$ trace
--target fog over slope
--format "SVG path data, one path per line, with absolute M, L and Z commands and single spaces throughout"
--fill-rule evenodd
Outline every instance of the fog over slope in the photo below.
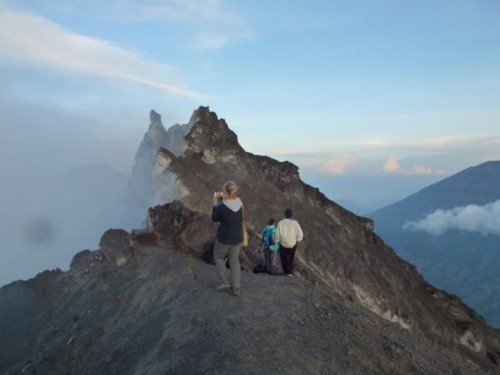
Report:
M 37 112 L 31 108 L 27 110 L 5 103 L 0 105 L 0 173 L 2 180 L 0 187 L 0 285 L 19 279 L 30 278 L 43 269 L 58 267 L 67 269 L 74 253 L 85 248 L 96 248 L 103 228 L 120 226 L 120 216 L 127 186 L 127 177 L 111 168 L 97 164 L 101 158 L 105 160 L 104 153 L 113 151 L 100 148 L 91 132 L 97 125 L 75 117 L 41 108 Z
M 149 129 L 144 123 L 146 131 L 141 144 L 139 136 L 131 145 L 123 144 L 121 135 L 117 135 L 114 143 L 104 142 L 95 135 L 104 125 L 60 112 L 50 111 L 42 107 L 23 110 L 22 106 L 4 103 L 0 107 L 0 174 L 4 177 L 0 189 L 0 279 L 0 286 L 15 280 L 31 278 L 43 269 L 52 269 L 56 267 L 66 270 L 75 252 L 85 249 L 96 250 L 102 232 L 109 228 L 124 228 L 129 230 L 143 225 L 148 207 L 171 200 L 166 198 L 170 194 L 164 189 L 153 197 L 150 172 L 143 164 L 152 164 L 158 148 L 162 146 L 175 150 L 182 145 L 182 139 L 190 125 L 173 125 L 167 132 L 163 126 L 160 115 L 151 110 Z M 127 175 L 108 166 L 121 164 Z M 135 167 L 131 168 L 135 152 Z

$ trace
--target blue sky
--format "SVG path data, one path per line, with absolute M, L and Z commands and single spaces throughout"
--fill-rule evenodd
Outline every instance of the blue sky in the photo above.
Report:
M 208 105 L 228 122 L 247 151 L 297 163 L 306 181 L 316 184 L 332 198 L 362 202 L 398 199 L 462 169 L 489 160 L 500 160 L 500 3 L 495 0 L 417 0 L 316 1 L 130 0 L 105 1 L 89 0 L 0 0 L 0 99 L 3 103 L 0 124 L 2 172 L 22 174 L 14 167 L 30 160 L 21 149 L 53 150 L 50 157 L 38 159 L 37 172 L 46 175 L 79 165 L 102 163 L 128 174 L 136 150 L 148 123 L 149 109 L 161 112 L 165 126 L 187 122 L 192 111 L 200 105 Z

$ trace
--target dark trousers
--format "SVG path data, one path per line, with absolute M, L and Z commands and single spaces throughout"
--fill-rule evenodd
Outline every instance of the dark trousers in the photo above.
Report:
M 296 249 L 296 245 L 292 248 L 287 248 L 281 245 L 280 246 L 280 250 L 279 250 L 282 267 L 285 274 L 292 274 L 294 266 L 294 258 Z
M 265 249 L 264 251 L 265 257 L 265 263 L 267 272 L 272 274 L 276 274 L 275 266 L 275 262 L 277 253 L 277 251 L 273 251 L 269 249 Z

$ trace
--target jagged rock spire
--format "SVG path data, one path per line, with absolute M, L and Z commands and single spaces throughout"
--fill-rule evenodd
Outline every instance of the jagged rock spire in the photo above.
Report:
M 150 114 L 150 120 L 151 124 L 156 123 L 161 123 L 161 115 L 155 111 L 156 110 L 151 109 Z
M 179 196 L 178 194 L 172 193 L 163 186 L 155 181 L 155 167 L 159 150 L 163 148 L 168 150 L 177 156 L 184 154 L 186 148 L 184 142 L 184 136 L 188 133 L 191 128 L 191 123 L 183 125 L 176 124 L 166 130 L 162 122 L 161 115 L 152 109 L 150 112 L 150 123 L 142 141 L 136 153 L 135 161 L 129 183 L 128 214 L 130 217 L 130 222 L 138 226 L 144 219 L 147 208 L 159 203 L 165 203 Z M 167 180 L 171 181 L 176 179 L 169 177 Z M 159 178 L 165 180 L 165 179 L 164 176 Z

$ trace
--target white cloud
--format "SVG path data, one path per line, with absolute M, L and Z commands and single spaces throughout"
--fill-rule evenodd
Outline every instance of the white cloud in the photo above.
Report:
M 406 230 L 417 231 L 423 231 L 435 236 L 439 235 L 448 230 L 454 229 L 471 232 L 476 232 L 485 235 L 489 234 L 500 235 L 500 200 L 489 203 L 483 206 L 471 205 L 458 207 L 448 210 L 439 209 L 428 215 L 424 219 L 414 222 L 408 222 L 402 227 Z
M 355 156 L 349 155 L 339 155 L 334 157 L 333 157 L 328 160 L 321 165 L 320 164 L 319 170 L 321 173 L 335 175 L 343 175 L 347 173 L 348 168 L 354 164 L 356 160 Z
M 393 174 L 412 175 L 423 175 L 442 174 L 446 173 L 442 170 L 435 171 L 430 167 L 419 164 L 414 164 L 409 168 L 405 168 L 400 165 L 400 158 L 396 156 L 389 156 L 385 162 L 383 166 L 383 170 L 387 173 Z
M 245 21 L 243 17 L 237 13 L 230 10 L 230 4 L 224 4 L 219 0 L 165 0 L 161 1 L 153 0 L 144 0 L 140 2 L 133 0 L 122 0 L 114 3 L 116 7 L 123 9 L 126 13 L 147 19 L 166 20 L 174 22 L 209 22 L 220 23 L 226 25 L 244 25 Z
M 199 34 L 196 38 L 192 43 L 190 49 L 197 51 L 207 51 L 216 50 L 220 49 L 226 45 L 231 42 L 232 38 L 228 35 L 220 34 Z
M 422 152 L 434 152 L 447 151 L 459 149 L 475 149 L 479 147 L 498 147 L 500 144 L 500 133 L 487 133 L 479 134 L 475 133 L 473 134 L 449 134 L 433 137 L 419 139 L 397 138 L 374 138 L 358 140 L 353 144 L 367 149 L 384 150 L 390 150 L 395 153 Z
M 207 51 L 218 50 L 237 40 L 251 39 L 254 33 L 248 25 L 245 18 L 240 13 L 230 10 L 231 2 L 224 3 L 220 0 L 165 0 L 160 2 L 156 0 L 148 0 L 140 2 L 127 0 L 123 0 L 115 3 L 115 9 L 119 8 L 124 17 L 136 22 L 147 21 L 156 21 L 187 25 L 192 32 L 185 48 L 191 50 L 202 52 Z
M 115 24 L 150 24 L 160 27 L 167 25 L 172 25 L 177 29 L 183 29 L 184 35 L 180 47 L 187 50 L 201 52 L 218 50 L 236 41 L 252 39 L 255 33 L 249 25 L 242 12 L 232 11 L 233 2 L 218 0 L 110 0 L 104 2 L 100 0 L 73 0 L 69 2 L 62 2 L 58 0 L 45 0 L 44 5 L 49 10 L 86 18 L 91 20 Z
M 424 175 L 433 174 L 433 172 L 431 168 L 421 165 L 416 164 L 414 165 L 413 165 L 410 171 L 411 174 L 415 174 Z
M 148 60 L 137 54 L 123 49 L 105 41 L 88 37 L 74 33 L 42 17 L 18 11 L 0 4 L 0 49 L 5 52 L 0 55 L 0 61 L 11 64 L 21 62 L 64 69 L 82 74 L 124 81 L 156 88 L 174 96 L 193 98 L 199 98 L 201 95 L 186 88 L 181 84 L 174 81 L 175 69 L 167 65 Z
M 388 141 L 384 139 L 376 138 L 372 138 L 374 139 L 362 139 L 355 142 L 355 145 L 360 146 L 372 147 L 377 148 L 383 148 L 387 146 L 388 145 Z
M 401 168 L 399 164 L 399 158 L 395 156 L 390 156 L 385 163 L 383 168 L 384 170 L 385 171 L 391 173 L 396 173 L 401 171 Z

